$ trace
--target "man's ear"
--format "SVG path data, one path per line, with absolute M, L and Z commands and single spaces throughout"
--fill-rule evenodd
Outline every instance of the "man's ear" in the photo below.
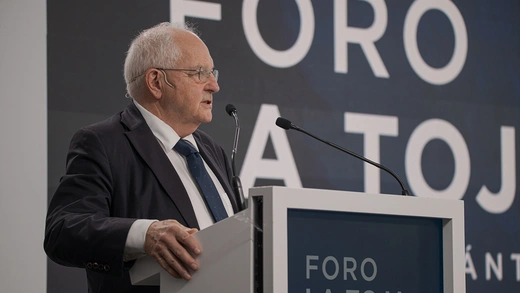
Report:
M 146 86 L 150 92 L 156 99 L 160 99 L 162 97 L 164 84 L 163 86 L 160 81 L 161 75 L 162 73 L 158 70 L 154 68 L 153 68 L 146 70 L 145 77 L 145 82 Z

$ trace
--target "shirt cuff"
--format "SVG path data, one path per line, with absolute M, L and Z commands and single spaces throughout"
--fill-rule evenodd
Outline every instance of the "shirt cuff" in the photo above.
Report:
M 137 259 L 146 255 L 144 249 L 144 245 L 146 237 L 146 233 L 150 225 L 157 220 L 139 219 L 134 222 L 130 228 L 126 240 L 123 259 L 126 261 Z

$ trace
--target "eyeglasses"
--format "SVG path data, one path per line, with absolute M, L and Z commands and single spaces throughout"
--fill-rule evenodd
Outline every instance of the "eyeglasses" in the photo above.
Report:
M 162 70 L 183 71 L 193 72 L 194 73 L 190 76 L 197 75 L 198 75 L 199 81 L 202 82 L 207 82 L 211 75 L 213 74 L 213 77 L 214 75 L 216 81 L 218 81 L 219 73 L 220 72 L 216 69 L 208 69 L 204 67 L 200 67 L 199 69 L 190 69 L 170 68 L 157 68 L 155 69 Z
M 188 75 L 191 76 L 198 75 L 198 77 L 199 81 L 203 83 L 208 81 L 212 73 L 216 81 L 218 81 L 219 73 L 218 69 L 213 69 L 211 70 L 204 67 L 200 67 L 199 69 L 192 69 L 170 68 L 156 68 L 154 69 L 166 71 L 164 70 L 179 71 L 184 71 L 193 72 L 193 73 Z M 136 79 L 145 74 L 146 73 L 141 73 L 130 80 L 130 83 L 135 81 Z

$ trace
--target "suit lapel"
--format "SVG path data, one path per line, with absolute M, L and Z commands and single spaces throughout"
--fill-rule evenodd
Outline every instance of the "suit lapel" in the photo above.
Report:
M 121 122 L 125 125 L 127 130 L 125 133 L 128 138 L 136 150 L 153 172 L 181 214 L 188 227 L 192 227 L 199 228 L 199 226 L 190 200 L 186 190 L 173 166 L 172 165 L 139 111 L 133 103 L 121 113 Z

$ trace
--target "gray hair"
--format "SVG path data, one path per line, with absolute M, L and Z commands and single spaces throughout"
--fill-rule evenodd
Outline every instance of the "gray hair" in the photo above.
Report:
M 124 76 L 126 84 L 127 94 L 131 97 L 138 97 L 144 90 L 143 74 L 150 68 L 166 68 L 174 66 L 178 60 L 182 57 L 182 51 L 175 39 L 175 34 L 180 31 L 187 31 L 197 35 L 196 31 L 190 24 L 184 23 L 171 23 L 165 22 L 143 31 L 132 41 L 125 60 L 124 69 Z

